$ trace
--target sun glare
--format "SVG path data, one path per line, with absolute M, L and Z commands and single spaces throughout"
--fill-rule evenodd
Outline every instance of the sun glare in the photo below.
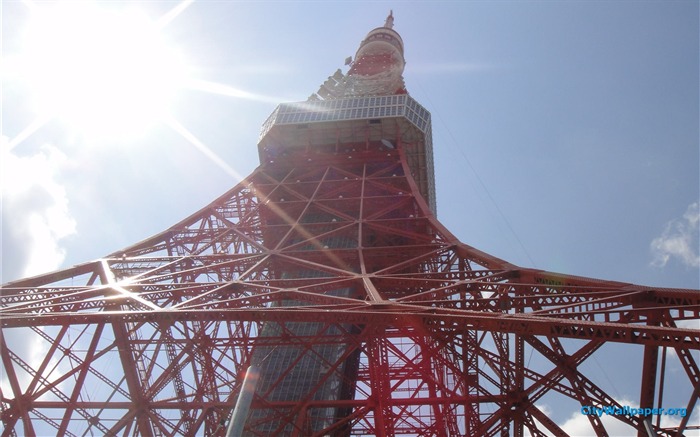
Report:
M 2 58 L 4 77 L 24 83 L 31 94 L 27 99 L 36 118 L 10 139 L 8 148 L 12 149 L 43 128 L 49 120 L 59 119 L 73 138 L 80 138 L 82 143 L 97 144 L 139 144 L 134 139 L 142 136 L 156 123 L 171 129 L 233 177 L 240 179 L 240 175 L 174 117 L 172 107 L 179 90 L 186 89 L 226 97 L 266 102 L 279 100 L 226 85 L 192 77 L 193 72 L 175 47 L 167 41 L 162 30 L 187 9 L 195 0 L 182 0 L 161 16 L 153 20 L 129 2 L 66 1 L 38 2 L 22 0 L 30 11 L 30 17 L 23 30 L 21 51 Z
M 91 136 L 95 135 L 116 138 L 140 132 L 164 116 L 168 111 L 177 90 L 185 82 L 186 68 L 182 58 L 164 39 L 157 24 L 140 11 L 132 9 L 115 10 L 88 2 L 62 2 L 48 6 L 41 5 L 32 7 L 32 18 L 26 30 L 25 45 L 19 62 L 23 77 L 32 89 L 36 112 L 43 117 L 58 117 L 78 132 Z

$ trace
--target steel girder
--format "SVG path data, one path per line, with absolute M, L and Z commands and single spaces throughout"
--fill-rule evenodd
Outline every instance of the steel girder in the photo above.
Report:
M 246 431 L 251 435 L 408 435 L 425 436 L 566 435 L 542 405 L 555 402 L 579 406 L 623 406 L 608 383 L 590 372 L 589 363 L 613 347 L 634 347 L 640 357 L 625 364 L 640 374 L 639 406 L 660 406 L 670 360 L 682 368 L 687 390 L 676 393 L 691 411 L 698 399 L 700 330 L 686 327 L 700 319 L 700 291 L 661 289 L 521 268 L 463 244 L 436 220 L 416 188 L 401 148 L 388 150 L 379 142 L 366 141 L 350 153 L 301 149 L 277 163 L 268 163 L 205 208 L 158 235 L 102 259 L 2 286 L 0 297 L 1 416 L 5 435 L 223 435 L 246 370 L 252 361 L 269 367 L 254 396 Z M 689 422 L 684 418 L 676 428 L 646 421 L 659 435 L 682 435 Z M 644 417 L 616 416 L 634 432 L 644 433 Z M 591 434 L 606 435 L 606 423 L 589 415 Z M 302 378 L 306 385 L 284 389 Z

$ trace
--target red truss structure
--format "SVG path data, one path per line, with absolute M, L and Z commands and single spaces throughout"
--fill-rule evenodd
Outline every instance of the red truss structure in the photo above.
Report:
M 435 218 L 429 114 L 404 91 L 403 81 L 392 73 L 403 68 L 403 43 L 388 23 L 372 31 L 361 47 L 349 75 L 336 74 L 306 103 L 281 105 L 264 125 L 259 146 L 262 164 L 251 175 L 203 209 L 161 233 L 112 255 L 64 270 L 5 284 L 0 293 L 1 435 L 224 436 L 240 392 L 254 390 L 242 434 L 253 436 L 522 436 L 567 435 L 549 416 L 542 404 L 623 408 L 607 381 L 601 381 L 586 364 L 610 350 L 626 347 L 633 351 L 627 366 L 639 381 L 637 407 L 662 407 L 670 378 L 688 380 L 673 396 L 691 413 L 700 396 L 700 329 L 688 329 L 700 319 L 699 290 L 663 289 L 559 274 L 516 266 L 460 242 Z M 670 427 L 656 416 L 622 414 L 610 418 L 628 425 L 631 434 L 679 436 L 689 431 L 689 414 Z M 242 390 L 244 376 L 251 366 L 259 370 L 258 386 Z M 590 415 L 590 434 L 608 435 L 604 419 Z M 668 363 L 673 361 L 684 370 L 671 376 Z

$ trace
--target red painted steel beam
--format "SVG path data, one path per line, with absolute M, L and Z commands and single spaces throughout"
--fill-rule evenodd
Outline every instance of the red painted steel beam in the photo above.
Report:
M 357 324 L 378 324 L 382 326 L 401 326 L 401 320 L 407 316 L 421 317 L 430 322 L 441 322 L 443 329 L 471 329 L 479 331 L 490 331 L 524 335 L 538 335 L 582 339 L 596 339 L 615 342 L 700 349 L 700 334 L 698 330 L 618 323 L 603 323 L 508 314 L 498 314 L 430 308 L 426 309 L 414 306 L 398 305 L 387 302 L 376 306 L 364 305 L 364 309 L 347 310 L 339 313 L 324 309 L 289 308 L 281 309 L 210 310 L 146 311 L 136 313 L 128 311 L 104 311 L 96 313 L 65 313 L 25 316 L 4 316 L 1 322 L 3 328 L 30 326 L 60 326 L 67 323 L 84 324 L 128 322 L 133 323 L 166 323 L 190 321 L 284 321 L 346 323 Z

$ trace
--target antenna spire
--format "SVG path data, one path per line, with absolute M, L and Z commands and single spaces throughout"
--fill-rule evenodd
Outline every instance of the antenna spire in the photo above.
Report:
M 393 10 L 390 10 L 390 12 L 386 19 L 384 26 L 386 28 L 393 29 L 393 25 L 394 19 L 393 14 Z

